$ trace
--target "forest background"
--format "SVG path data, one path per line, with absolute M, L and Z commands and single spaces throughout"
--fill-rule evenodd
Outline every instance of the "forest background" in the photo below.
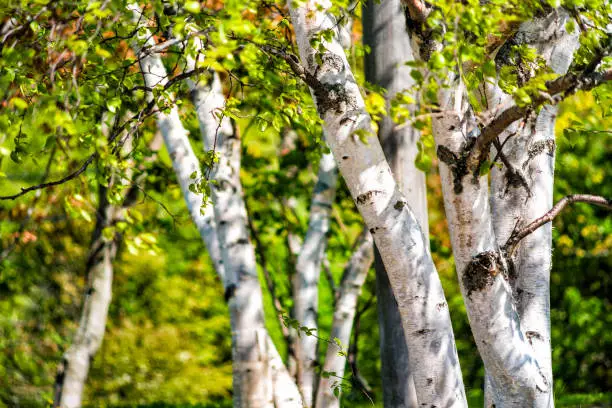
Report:
M 222 289 L 198 233 L 188 215 L 166 151 L 162 148 L 157 161 L 147 163 L 147 188 L 124 222 L 125 241 L 116 262 L 112 301 L 104 342 L 91 367 L 84 402 L 92 406 L 180 406 L 191 403 L 203 406 L 230 406 L 232 375 L 229 317 Z M 93 165 L 78 179 L 10 201 L 0 201 L 0 406 L 41 407 L 51 403 L 55 373 L 65 349 L 69 346 L 80 315 L 85 279 L 83 272 L 95 219 L 97 166 Z M 610 295 L 612 276 L 612 219 L 600 208 L 577 204 L 574 210 L 560 215 L 553 223 L 554 260 L 551 281 L 553 367 L 558 405 L 612 403 L 612 306 Z M 289 131 L 286 125 L 264 126 L 253 115 L 235 118 L 242 138 L 242 181 L 251 223 L 251 237 L 256 244 L 259 264 L 268 267 L 285 308 L 292 307 L 287 284 L 293 261 L 286 245 L 288 233 L 305 236 L 311 194 L 316 178 L 316 158 L 322 150 L 317 140 L 298 134 L 289 149 L 283 144 Z M 612 145 L 611 122 L 593 94 L 579 93 L 563 102 L 556 125 L 558 156 L 555 168 L 555 201 L 577 191 L 612 197 Z M 427 174 L 431 250 L 447 296 L 470 405 L 482 399 L 484 369 L 475 348 L 457 282 L 447 230 L 433 145 L 423 144 L 418 166 Z M 15 137 L 16 127 L 7 128 L 8 112 L 0 113 L 0 195 L 8 195 L 49 176 L 45 166 L 49 157 L 62 157 L 61 145 L 49 142 L 44 134 L 29 133 L 27 144 Z M 328 338 L 332 320 L 334 291 L 363 223 L 344 184 L 340 181 L 329 237 L 325 278 L 320 280 L 319 337 Z M 370 405 L 368 398 L 380 401 L 380 364 L 374 274 L 369 274 L 360 297 L 356 340 L 349 354 L 357 359 L 347 374 L 365 379 L 369 387 L 367 393 L 359 386 L 344 389 L 344 406 Z M 281 353 L 285 355 L 280 325 L 269 293 L 264 290 L 267 326 Z M 197 154 L 204 160 L 196 118 L 186 97 L 182 116 Z M 255 92 L 238 104 L 247 112 L 254 99 L 273 111 L 275 100 Z M 354 46 L 349 52 L 354 69 L 362 80 L 364 47 Z M 155 136 L 155 123 L 150 119 L 141 126 L 142 147 Z M 24 99 L 12 103 L 13 110 L 25 117 L 29 102 Z M 238 86 L 232 70 L 221 74 L 227 88 Z M 360 42 L 359 6 L 352 32 L 354 44 Z M 4 90 L 16 79 L 3 69 L 0 80 Z M 4 48 L 2 67 L 25 55 L 12 55 Z M 84 158 L 83 153 L 74 148 L 65 164 Z M 102 46 L 95 54 L 104 60 L 112 58 Z M 57 122 L 58 112 L 48 110 L 49 119 Z M 29 26 L 30 35 L 36 35 L 38 27 Z

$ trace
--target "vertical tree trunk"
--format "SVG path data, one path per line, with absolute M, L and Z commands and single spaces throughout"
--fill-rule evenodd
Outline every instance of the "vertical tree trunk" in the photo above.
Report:
M 316 330 L 318 326 L 318 286 L 322 262 L 325 255 L 332 205 L 334 200 L 338 174 L 336 165 L 332 153 L 322 155 L 318 176 L 312 195 L 308 229 L 297 260 L 293 286 L 294 290 L 294 318 L 299 321 L 302 326 Z M 297 372 L 298 385 L 303 397 L 305 407 L 313 407 L 317 377 L 315 370 L 317 359 L 318 338 L 301 333 L 296 342 Z
M 367 54 L 365 62 L 366 80 L 387 89 L 386 97 L 388 101 L 394 97 L 396 93 L 412 86 L 414 82 L 410 75 L 410 68 L 403 63 L 413 60 L 410 44 L 410 39 L 406 30 L 406 21 L 400 0 L 383 0 L 379 3 L 370 0 L 363 6 L 363 17 L 364 43 L 370 46 L 371 52 Z M 384 404 L 389 407 L 417 407 L 417 402 L 413 381 L 407 364 L 409 350 L 401 326 L 401 318 L 383 262 L 377 252 L 375 261 L 376 275 L 376 290 L 380 336 L 381 369 Z M 428 224 L 425 175 L 414 166 L 417 153 L 418 132 L 410 127 L 404 127 L 398 130 L 391 117 L 386 116 L 379 125 L 379 138 L 395 179 L 419 222 L 425 238 L 428 239 Z
M 273 407 L 273 393 L 272 374 L 269 364 L 269 344 L 264 322 L 263 299 L 256 267 L 255 255 L 248 234 L 246 209 L 242 200 L 242 190 L 239 178 L 241 143 L 237 134 L 227 135 L 218 135 L 219 147 L 219 161 L 214 172 L 213 178 L 217 183 L 213 188 L 213 199 L 220 246 L 228 281 L 226 297 L 229 303 L 232 331 L 234 385 L 234 407 Z
M 446 214 L 461 289 L 477 346 L 490 378 L 496 406 L 529 406 L 538 393 L 548 391 L 548 385 L 538 364 L 520 329 L 519 318 L 512 300 L 512 295 L 507 268 L 503 257 L 500 253 L 494 232 L 488 196 L 488 176 L 473 175 L 470 169 L 464 176 L 459 169 L 465 167 L 465 152 L 469 150 L 477 134 L 461 79 L 450 76 L 449 81 L 452 85 L 448 90 L 440 92 L 439 99 L 440 108 L 448 113 L 445 117 L 432 120 L 434 137 L 438 146 L 438 156 Z
M 346 363 L 346 356 L 338 353 L 342 351 L 347 353 L 350 342 L 352 327 L 362 286 L 365 281 L 374 257 L 373 250 L 373 240 L 371 234 L 365 230 L 358 238 L 354 251 L 344 271 L 340 289 L 340 295 L 337 301 L 330 336 L 333 342 L 328 344 L 323 370 L 330 376 L 321 376 L 317 392 L 316 408 L 336 408 L 340 406 L 340 400 L 334 393 L 334 384 L 341 385 Z M 335 343 L 336 338 L 342 347 Z
M 324 43 L 326 49 L 317 59 L 309 40 L 325 29 L 335 30 L 337 23 L 324 12 L 330 4 L 310 0 L 301 4 L 290 3 L 290 10 L 303 67 L 289 56 L 286 60 L 311 88 L 332 151 L 353 198 L 379 249 L 397 300 L 410 353 L 409 362 L 414 378 L 419 404 L 442 406 L 467 406 L 448 309 L 440 281 L 428 249 L 428 244 L 411 209 L 397 186 L 378 140 L 371 132 L 370 117 L 365 110 L 365 105 L 341 45 L 337 39 Z M 356 136 L 355 131 L 370 132 L 365 144 Z
M 554 128 L 558 107 L 545 105 L 540 112 L 522 125 L 515 124 L 500 136 L 505 164 L 501 169 L 494 166 L 491 177 L 491 198 L 495 232 L 500 243 L 506 242 L 516 225 L 527 224 L 552 208 L 555 144 Z M 548 392 L 538 394 L 534 407 L 548 408 L 554 406 L 550 334 L 550 270 L 552 262 L 552 224 L 546 224 L 524 239 L 511 260 L 516 279 L 513 286 L 514 298 L 520 319 L 521 329 L 531 346 L 550 387 Z M 563 74 L 567 71 L 577 44 L 577 33 L 569 35 L 564 28 L 570 16 L 562 9 L 551 12 L 548 16 L 523 24 L 514 39 L 499 52 L 497 64 L 506 65 L 514 63 L 508 59 L 509 46 L 515 44 L 527 44 L 537 49 L 540 55 L 556 73 Z M 490 87 L 487 94 L 487 102 L 492 106 L 511 103 L 512 98 L 497 87 Z M 521 177 L 523 181 L 517 183 L 517 177 Z M 494 156 L 501 152 L 493 151 Z

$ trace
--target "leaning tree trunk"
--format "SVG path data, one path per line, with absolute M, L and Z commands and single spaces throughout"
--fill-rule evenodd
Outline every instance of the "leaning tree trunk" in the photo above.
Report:
M 55 387 L 54 407 L 69 408 L 79 408 L 82 404 L 82 396 L 89 369 L 90 363 L 100 346 L 104 335 L 108 311 L 112 295 L 112 281 L 113 269 L 112 262 L 117 251 L 117 239 L 106 240 L 102 235 L 102 230 L 112 225 L 116 207 L 110 205 L 106 197 L 107 187 L 99 186 L 99 203 L 97 211 L 97 219 L 86 269 L 87 282 L 81 319 L 72 344 L 64 356 L 57 373 Z
M 316 403 L 316 408 L 336 408 L 340 406 L 339 396 L 334 395 L 334 389 L 342 386 L 346 362 L 346 355 L 349 347 L 353 323 L 361 290 L 373 261 L 373 240 L 371 234 L 366 230 L 358 237 L 354 251 L 344 271 L 339 291 L 340 295 L 336 303 L 330 336 L 331 340 L 328 345 L 322 373 L 318 387 Z
M 474 134 L 468 127 L 470 111 L 464 96 L 465 90 L 460 82 L 449 90 L 441 93 L 439 102 L 441 109 L 449 113 L 445 118 L 433 120 L 433 131 L 437 146 L 440 171 L 446 214 L 460 286 L 477 346 L 491 380 L 496 406 L 529 406 L 528 401 L 532 401 L 538 390 L 547 390 L 547 384 L 534 357 L 521 332 L 517 313 L 512 300 L 512 293 L 505 263 L 499 249 L 494 232 L 488 197 L 488 180 L 486 175 L 461 174 L 461 169 L 466 166 L 464 153 L 474 141 Z
M 231 125 L 227 119 L 223 120 L 219 126 L 218 114 L 225 104 L 225 99 L 223 95 L 221 82 L 217 73 L 212 73 L 212 79 L 209 85 L 193 80 L 188 81 L 194 106 L 196 110 L 204 146 L 206 150 L 216 149 L 215 140 L 220 141 L 219 136 L 226 137 L 232 133 Z M 271 371 L 274 403 L 277 408 L 301 407 L 302 403 L 299 391 L 295 383 L 289 374 L 280 356 L 267 332 L 266 333 L 269 362 Z M 209 227 L 206 231 L 212 235 L 207 245 L 214 245 L 209 253 L 216 267 L 226 269 L 222 257 L 222 252 L 219 245 L 218 228 L 214 218 L 210 220 Z M 207 217 L 206 211 L 213 212 L 212 205 L 208 205 L 204 211 L 204 217 Z M 195 69 L 195 61 L 188 61 L 188 68 Z M 231 291 L 229 280 L 224 285 L 226 292 Z
M 414 84 L 409 67 L 404 63 L 413 60 L 409 37 L 406 31 L 406 21 L 400 0 L 384 0 L 378 3 L 370 0 L 363 7 L 364 43 L 370 46 L 371 52 L 365 56 L 366 80 L 387 89 L 386 100 L 391 100 L 397 93 L 409 88 Z M 401 324 L 401 318 L 395 297 L 392 292 L 388 276 L 380 257 L 377 252 L 375 261 L 376 277 L 376 290 L 380 336 L 381 369 L 384 405 L 390 407 L 417 407 L 417 402 L 414 384 L 407 362 L 409 353 Z M 428 239 L 428 223 L 425 174 L 416 168 L 415 161 L 418 151 L 417 145 L 419 133 L 409 125 L 398 129 L 391 117 L 387 116 L 380 122 L 378 135 L 396 180 L 418 220 L 426 240 Z
M 555 151 L 555 123 L 558 107 L 547 105 L 539 113 L 522 124 L 513 124 L 500 138 L 501 151 L 494 150 L 491 155 L 503 157 L 501 168 L 493 167 L 491 178 L 491 201 L 495 233 L 499 243 L 506 242 L 516 226 L 528 223 L 550 210 L 552 206 Z M 514 299 L 520 319 L 521 329 L 531 346 L 550 387 L 548 392 L 539 393 L 533 406 L 540 408 L 554 407 L 550 329 L 550 270 L 552 262 L 552 225 L 549 223 L 535 231 L 523 240 L 510 260 L 516 278 L 513 282 Z M 514 39 L 501 49 L 497 57 L 498 65 L 521 64 L 512 60 L 508 52 L 511 45 L 527 44 L 537 49 L 539 54 L 557 74 L 565 74 L 572 60 L 572 55 L 577 45 L 577 33 L 569 36 L 565 29 L 569 16 L 564 10 L 557 10 L 542 18 L 535 19 L 522 25 Z M 512 102 L 512 98 L 495 86 L 487 88 L 487 101 L 491 106 L 506 105 Z
M 428 245 L 414 214 L 397 186 L 378 140 L 371 132 L 370 117 L 365 110 L 364 102 L 341 45 L 336 38 L 329 42 L 324 41 L 325 51 L 317 57 L 310 40 L 326 29 L 335 30 L 337 24 L 325 11 L 330 4 L 308 1 L 298 5 L 290 2 L 290 10 L 303 66 L 291 55 L 283 55 L 292 68 L 310 87 L 332 151 L 353 198 L 381 253 L 399 308 L 410 354 L 408 363 L 413 374 L 419 403 L 429 406 L 467 406 L 448 308 L 439 278 L 428 249 Z M 368 138 L 364 144 L 358 135 Z
M 105 228 L 111 227 L 123 219 L 123 211 L 134 204 L 138 195 L 137 187 L 130 187 L 121 206 L 111 205 L 107 198 L 107 187 L 99 186 L 99 205 L 96 211 L 96 222 L 86 268 L 87 281 L 82 313 L 78 328 L 71 346 L 65 354 L 58 368 L 54 390 L 54 407 L 69 408 L 76 408 L 81 407 L 84 388 L 91 363 L 103 340 L 110 302 L 112 297 L 113 262 L 116 256 L 121 239 L 120 235 L 116 234 L 110 239 L 103 237 L 102 232 Z
M 99 198 L 96 214 L 96 222 L 90 247 L 90 252 L 86 265 L 86 273 L 87 281 L 81 317 L 73 342 L 59 364 L 54 387 L 54 407 L 69 408 L 81 408 L 84 389 L 91 363 L 102 342 L 112 295 L 113 264 L 121 241 L 121 236 L 116 234 L 110 239 L 103 237 L 101 232 L 106 228 L 110 228 L 123 218 L 123 211 L 135 204 L 138 194 L 138 189 L 135 185 L 127 190 L 123 203 L 119 206 L 110 204 L 107 197 L 108 188 L 101 185 L 98 192 Z M 158 143 L 154 139 L 151 143 L 152 150 L 157 150 Z M 111 183 L 119 177 L 111 177 Z M 124 146 L 123 150 L 129 150 Z
M 264 326 L 262 297 L 256 270 L 253 248 L 249 241 L 246 226 L 246 213 L 241 196 L 241 187 L 239 183 L 240 145 L 230 126 L 222 123 L 216 138 L 219 145 L 220 161 L 214 173 L 219 186 L 213 189 L 213 204 L 217 227 L 213 227 L 217 233 L 224 271 L 225 295 L 230 304 L 233 339 L 234 373 L 234 407 L 262 407 L 273 406 L 275 400 L 280 406 L 297 407 L 301 404 L 297 389 L 290 380 L 279 356 Z M 202 195 L 190 191 L 189 186 L 203 177 L 184 128 L 179 118 L 177 107 L 173 106 L 169 113 L 157 112 L 157 122 L 167 147 L 190 213 L 201 234 L 210 228 L 201 211 Z M 167 83 L 167 74 L 159 56 L 139 51 L 144 44 L 136 44 L 146 87 L 150 88 Z M 146 30 L 140 30 L 138 40 L 149 46 L 153 45 L 153 40 Z M 131 6 L 135 21 L 139 21 L 141 12 L 137 7 Z M 195 179 L 190 176 L 195 173 Z
M 303 326 L 316 331 L 318 327 L 318 285 L 322 263 L 325 253 L 332 209 L 338 176 L 337 168 L 332 153 L 323 154 L 320 162 L 317 180 L 312 195 L 308 229 L 297 260 L 293 286 L 294 294 L 294 318 Z M 317 359 L 318 338 L 300 332 L 296 342 L 297 374 L 298 386 L 303 397 L 304 407 L 312 407 L 317 377 L 315 370 Z

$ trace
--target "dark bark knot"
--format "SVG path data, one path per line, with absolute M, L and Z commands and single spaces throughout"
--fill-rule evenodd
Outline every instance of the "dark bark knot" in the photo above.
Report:
M 427 329 L 423 329 L 416 331 L 416 335 L 421 336 L 426 336 L 433 332 L 433 330 Z
M 545 340 L 543 338 L 538 332 L 534 331 L 527 331 L 526 334 L 526 336 L 528 340 L 530 345 L 533 345 L 533 339 L 537 339 L 537 340 L 541 341 Z
M 373 197 L 384 194 L 384 192 L 379 190 L 371 190 L 367 192 L 360 195 L 356 198 L 356 203 L 361 205 L 367 203 L 365 202 L 371 201 Z
M 550 156 L 553 157 L 556 149 L 556 145 L 555 140 L 551 139 L 546 139 L 548 140 L 543 140 L 532 143 L 528 150 L 528 158 L 523 162 L 522 167 L 524 169 L 526 168 L 531 160 L 537 156 L 545 152 Z
M 235 284 L 231 284 L 227 286 L 225 290 L 224 297 L 225 301 L 228 302 L 235 294 L 236 289 L 236 285 Z
M 407 206 L 407 203 L 403 201 L 397 201 L 394 206 L 394 209 L 401 211 L 406 204 Z
M 228 249 L 229 248 L 240 245 L 245 245 L 249 244 L 249 242 L 247 238 L 240 238 L 236 240 L 227 244 Z
M 467 292 L 467 296 L 470 297 L 471 293 L 475 291 L 481 291 L 492 285 L 497 275 L 501 273 L 504 278 L 507 276 L 500 254 L 494 251 L 485 251 L 473 257 L 471 261 L 466 267 L 463 273 L 462 280 L 463 285 Z
M 318 114 L 324 116 L 327 112 L 332 111 L 337 114 L 341 114 L 354 109 L 356 105 L 356 100 L 347 91 L 345 86 L 340 84 L 325 84 L 319 82 L 317 86 L 313 88 L 315 96 Z
M 470 153 L 475 141 L 475 138 L 470 138 L 462 147 L 458 155 L 445 146 L 439 144 L 437 151 L 437 155 L 440 160 L 448 166 L 452 173 L 454 190 L 455 194 L 461 194 L 463 190 L 462 181 L 465 176 L 470 172 L 467 163 Z M 478 178 L 478 171 L 476 171 L 474 175 L 474 182 L 477 182 Z
M 357 111 L 357 99 L 347 91 L 346 84 L 331 83 L 327 83 L 320 77 L 327 73 L 334 75 L 344 76 L 345 82 L 354 81 L 351 74 L 347 73 L 343 58 L 331 52 L 325 52 L 321 58 L 321 65 L 316 67 L 314 74 L 307 74 L 310 78 L 309 83 L 315 95 L 317 108 L 318 113 L 322 116 L 328 111 L 332 111 L 337 114 L 341 114 L 347 112 Z
M 385 228 L 386 227 L 372 227 L 374 228 L 370 228 L 369 230 L 371 234 L 375 234 L 378 231 Z

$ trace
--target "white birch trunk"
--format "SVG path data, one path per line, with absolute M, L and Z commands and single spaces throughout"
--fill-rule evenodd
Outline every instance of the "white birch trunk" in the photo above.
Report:
M 294 278 L 294 318 L 299 321 L 301 326 L 316 330 L 318 326 L 318 286 L 321 268 L 325 252 L 332 208 L 335 195 L 338 173 L 332 153 L 322 155 L 320 163 L 317 180 L 312 195 L 308 229 L 297 260 L 296 271 Z M 317 377 L 315 371 L 318 341 L 316 337 L 301 333 L 296 342 L 297 374 L 298 385 L 303 398 L 305 407 L 313 407 Z
M 220 110 L 224 108 L 225 100 L 222 91 L 222 86 L 218 74 L 213 72 L 211 82 L 209 86 L 197 81 L 188 80 L 192 98 L 197 114 L 205 150 L 215 149 L 215 140 L 220 141 L 224 138 L 232 137 L 232 127 L 228 119 L 223 119 L 219 126 Z M 268 350 L 272 375 L 274 402 L 276 407 L 282 408 L 298 407 L 302 406 L 299 390 L 287 370 L 269 335 L 266 333 Z M 210 255 L 216 265 L 223 267 L 217 232 L 218 227 L 215 223 L 214 217 L 210 219 L 210 228 L 212 251 L 208 245 Z M 195 69 L 195 61 L 188 61 L 188 68 Z M 212 205 L 208 204 L 205 211 L 213 212 Z
M 548 392 L 549 385 L 520 329 L 519 319 L 513 300 L 505 262 L 500 253 L 494 232 L 488 197 L 488 176 L 460 175 L 466 165 L 465 156 L 478 133 L 467 127 L 473 124 L 463 85 L 459 81 L 447 91 L 440 92 L 439 101 L 440 109 L 449 113 L 446 117 L 432 120 L 433 131 L 437 146 L 445 208 L 458 276 L 473 334 L 480 354 L 490 377 L 495 405 L 501 407 L 529 406 L 539 392 Z
M 357 240 L 357 244 L 344 272 L 340 288 L 340 296 L 336 304 L 330 337 L 333 342 L 337 338 L 343 349 L 334 343 L 329 342 L 323 367 L 324 372 L 330 373 L 330 377 L 321 376 L 317 391 L 316 408 L 340 408 L 340 399 L 334 395 L 334 383 L 342 383 L 346 364 L 346 356 L 340 355 L 340 351 L 347 352 L 350 342 L 353 323 L 361 290 L 374 258 L 372 235 L 365 230 Z
M 387 89 L 386 97 L 389 102 L 397 93 L 415 84 L 410 75 L 411 68 L 404 63 L 413 60 L 409 36 L 406 30 L 406 20 L 400 0 L 384 0 L 379 3 L 370 0 L 363 7 L 364 43 L 370 46 L 371 52 L 366 55 L 366 80 Z M 416 393 L 410 371 L 405 363 L 409 353 L 401 325 L 401 317 L 389 281 L 386 271 L 380 257 L 376 255 L 376 290 L 380 336 L 381 369 L 384 405 L 392 407 L 417 407 Z M 428 239 L 428 225 L 425 174 L 415 167 L 415 161 L 418 151 L 417 144 L 419 136 L 418 131 L 408 126 L 399 129 L 388 115 L 380 122 L 378 135 L 387 159 L 400 189 L 405 196 L 419 223 L 426 239 Z
M 273 407 L 272 374 L 269 363 L 269 342 L 264 323 L 263 300 L 257 271 L 254 251 L 250 242 L 247 225 L 247 215 L 242 196 L 242 190 L 239 177 L 241 140 L 235 135 L 221 135 L 218 141 L 219 161 L 214 172 L 214 179 L 218 185 L 213 187 L 214 208 L 220 246 L 228 281 L 226 297 L 229 303 L 232 329 L 232 337 L 234 384 L 234 407 Z
M 222 91 L 222 86 L 217 73 L 214 72 L 210 86 L 188 79 L 187 82 L 191 92 L 191 96 L 197 115 L 202 139 L 205 150 L 209 151 L 215 149 L 215 136 L 219 133 L 222 135 L 228 135 L 232 133 L 232 128 L 230 123 L 225 119 L 219 127 L 218 119 L 215 118 L 215 113 L 219 114 L 218 110 L 224 107 L 225 100 Z M 214 212 L 211 199 L 203 210 L 200 233 L 206 245 L 210 257 L 213 261 L 216 270 L 226 288 L 225 275 L 225 270 L 218 238 Z M 195 69 L 195 61 L 188 61 L 188 68 Z
M 179 118 L 177 109 L 174 105 L 169 113 L 157 112 L 157 122 L 169 153 L 190 213 L 204 239 L 213 242 L 214 238 L 206 235 L 207 230 L 217 232 L 223 268 L 225 272 L 223 278 L 231 313 L 234 372 L 234 407 L 272 407 L 277 400 L 284 407 L 300 407 L 299 395 L 287 396 L 291 389 L 285 369 L 280 367 L 282 362 L 269 337 L 264 325 L 262 296 L 257 275 L 254 253 L 248 238 L 245 207 L 241 197 L 241 187 L 239 179 L 240 153 L 240 143 L 232 132 L 226 135 L 219 131 L 217 142 L 221 158 L 214 174 L 219 186 L 213 189 L 213 204 L 217 228 L 210 224 L 210 217 L 205 218 L 201 212 L 202 195 L 191 192 L 188 186 L 195 181 L 190 177 L 194 172 L 202 178 L 197 158 L 193 152 L 185 130 Z M 150 88 L 167 83 L 167 74 L 158 54 L 141 55 L 140 64 L 146 86 Z M 144 29 L 137 34 L 140 41 L 153 45 L 153 40 Z M 139 20 L 141 12 L 137 7 L 131 6 L 135 21 Z M 287 388 L 273 392 L 273 377 L 277 384 L 283 384 Z M 230 125 L 222 124 L 221 129 L 230 129 Z M 208 132 L 204 140 L 211 140 Z M 136 45 L 137 54 L 142 45 Z M 203 130 L 207 126 L 201 123 Z M 222 264 L 218 260 L 215 266 Z
M 324 129 L 329 138 L 328 142 L 348 187 L 379 249 L 397 299 L 410 352 L 409 364 L 413 373 L 419 404 L 442 406 L 467 406 L 448 309 L 440 282 L 424 236 L 415 217 L 398 188 L 377 138 L 370 134 L 365 145 L 354 133 L 359 130 L 371 131 L 370 119 L 340 43 L 336 40 L 325 44 L 327 51 L 321 56 L 322 64 L 318 65 L 309 39 L 324 29 L 333 29 L 337 25 L 324 11 L 330 6 L 329 2 L 308 1 L 298 6 L 291 2 L 290 9 L 302 62 L 305 70 L 302 77 L 310 86 L 319 113 L 324 122 Z
M 87 284 L 81 317 L 78 328 L 71 346 L 65 354 L 58 370 L 55 387 L 54 407 L 69 408 L 80 408 L 82 404 L 82 397 L 91 361 L 100 347 L 105 331 L 108 311 L 112 296 L 113 261 L 117 251 L 117 241 L 113 239 L 107 242 L 102 236 L 102 230 L 112 224 L 117 212 L 122 210 L 109 204 L 106 195 L 107 189 L 101 186 L 99 194 L 100 201 L 98 207 L 96 225 L 87 267 Z
M 494 228 L 500 245 L 506 242 L 517 223 L 525 224 L 544 214 L 552 207 L 553 191 L 555 140 L 554 129 L 558 107 L 545 105 L 535 119 L 530 119 L 521 129 L 516 123 L 499 138 L 503 145 L 502 153 L 514 169 L 505 166 L 500 169 L 495 166 L 491 176 L 491 202 L 494 218 Z M 514 298 L 521 321 L 521 329 L 531 346 L 550 387 L 548 393 L 539 393 L 533 406 L 540 408 L 554 407 L 550 333 L 550 270 L 552 262 L 552 227 L 550 223 L 535 231 L 522 241 L 512 260 Z M 528 44 L 534 47 L 556 73 L 562 74 L 566 73 L 577 45 L 577 33 L 569 36 L 564 28 L 569 17 L 565 11 L 558 10 L 545 17 L 523 24 L 515 38 L 515 42 Z M 513 99 L 495 86 L 488 90 L 487 99 L 491 106 L 510 103 Z M 517 181 L 515 171 L 519 171 L 527 185 Z M 504 64 L 510 63 L 502 57 L 498 59 Z
M 121 239 L 120 235 L 115 235 L 110 241 L 101 236 L 104 229 L 112 226 L 123 219 L 123 211 L 133 205 L 138 195 L 138 189 L 134 186 L 128 189 L 122 205 L 111 205 L 107 198 L 108 187 L 100 186 L 98 191 L 99 199 L 96 211 L 96 221 L 85 272 L 87 280 L 82 312 L 77 330 L 72 344 L 64 356 L 58 368 L 54 388 L 54 407 L 69 408 L 78 408 L 82 406 L 82 398 L 91 362 L 100 348 L 104 335 L 112 295 L 113 263 L 116 257 Z M 131 140 L 127 140 L 122 150 L 128 152 L 131 148 Z M 156 150 L 157 143 L 154 139 L 151 143 L 152 150 Z M 112 176 L 110 183 L 117 181 L 118 177 Z M 103 120 L 103 132 L 107 133 L 107 129 Z M 129 170 L 126 179 L 132 175 Z

